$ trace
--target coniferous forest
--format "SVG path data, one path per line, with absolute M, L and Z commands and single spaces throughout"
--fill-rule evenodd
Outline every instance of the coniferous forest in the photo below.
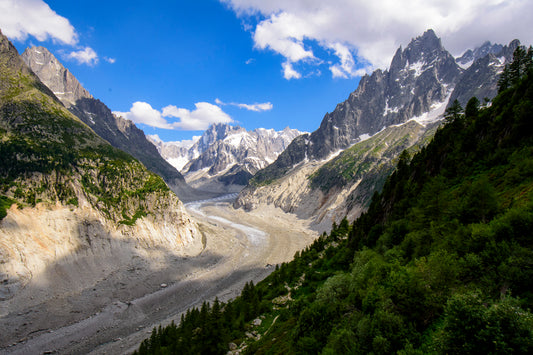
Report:
M 519 48 L 512 63 L 506 66 L 500 82 L 500 93 L 488 104 L 483 106 L 473 97 L 463 110 L 457 102 L 446 112 L 446 122 L 436 133 L 432 142 L 411 157 L 405 152 L 380 193 L 376 193 L 368 210 L 351 225 L 346 219 L 304 251 L 296 254 L 292 262 L 279 265 L 271 275 L 257 285 L 247 284 L 240 297 L 227 303 L 215 302 L 187 312 L 179 323 L 153 330 L 151 337 L 142 343 L 136 354 L 224 354 L 231 350 L 254 354 L 533 354 L 533 185 L 533 51 Z

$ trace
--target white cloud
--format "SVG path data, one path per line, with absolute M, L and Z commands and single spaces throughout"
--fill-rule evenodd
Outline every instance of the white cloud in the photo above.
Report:
M 41 42 L 50 38 L 68 45 L 75 45 L 79 40 L 74 28 L 67 19 L 59 15 L 54 11 L 42 0 L 0 0 L 0 27 L 4 35 L 11 39 L 24 40 L 31 35 Z
M 282 67 L 284 75 L 284 78 L 288 80 L 293 79 L 299 79 L 301 78 L 301 74 L 295 70 L 294 69 L 291 62 L 287 61 L 283 63 L 282 62 Z
M 262 49 L 269 48 L 281 54 L 291 62 L 296 62 L 308 58 L 314 58 L 313 51 L 304 49 L 303 41 L 305 33 L 309 30 L 306 22 L 291 14 L 287 13 L 282 13 L 278 15 L 274 14 L 268 19 L 258 24 L 255 30 L 254 37 L 255 47 Z
M 112 64 L 113 64 L 117 61 L 116 60 L 115 58 L 105 57 L 104 56 L 104 60 L 109 63 Z
M 74 59 L 80 64 L 94 65 L 98 63 L 99 59 L 97 54 L 96 53 L 93 49 L 89 47 L 85 47 L 85 49 L 72 52 L 67 55 L 66 56 L 67 59 Z
M 129 112 L 117 112 L 119 111 L 112 112 L 116 115 L 122 116 L 124 118 L 133 121 L 134 123 L 145 124 L 153 127 L 167 129 L 172 129 L 174 128 L 162 115 L 159 111 L 155 109 L 149 104 L 145 102 L 138 102 L 133 103 L 131 108 Z
M 252 104 L 238 103 L 230 102 L 232 103 L 226 103 L 217 98 L 214 102 L 218 105 L 229 105 L 234 106 L 248 110 L 257 112 L 268 111 L 272 109 L 273 107 L 272 103 L 268 102 L 264 103 L 256 103 Z
M 204 102 L 200 102 L 195 104 L 196 109 L 192 111 L 174 106 L 175 105 L 170 105 L 163 108 L 163 116 L 170 117 L 180 118 L 180 121 L 173 123 L 173 126 L 178 129 L 185 130 L 204 130 L 214 123 L 229 123 L 233 122 L 230 116 L 225 113 L 219 106 Z
M 97 53 L 90 47 L 83 47 L 78 45 L 78 34 L 67 18 L 59 15 L 47 4 L 42 0 L 0 0 L 0 28 L 3 34 L 13 40 L 25 41 L 30 35 L 39 41 L 51 40 L 69 46 L 76 48 L 63 56 L 67 59 L 72 59 L 76 61 L 80 64 L 96 65 L 99 60 Z M 104 58 L 110 63 L 114 63 L 116 59 L 110 58 Z
M 303 77 L 294 70 L 293 64 L 299 62 L 318 59 L 311 48 L 312 45 L 332 50 L 339 61 L 330 65 L 332 75 L 338 77 L 351 77 L 378 68 L 387 68 L 397 48 L 431 28 L 442 38 L 444 46 L 457 56 L 465 50 L 479 45 L 486 40 L 506 44 L 516 37 L 526 44 L 533 44 L 533 31 L 531 31 L 531 15 L 533 11 L 533 1 L 525 0 L 374 0 L 290 0 L 219 0 L 231 6 L 238 16 L 252 19 L 259 18 L 253 36 L 256 48 L 272 50 L 286 58 L 282 63 L 284 77 L 288 79 Z M 365 63 L 362 68 L 355 63 Z M 352 57 L 357 54 L 357 61 Z
M 160 111 L 156 110 L 149 104 L 145 102 L 134 102 L 129 112 L 121 112 L 115 111 L 114 114 L 121 116 L 136 123 L 143 124 L 157 128 L 168 129 L 191 130 L 204 130 L 214 123 L 229 123 L 233 122 L 232 118 L 228 115 L 218 106 L 205 102 L 200 102 L 195 104 L 196 109 L 191 111 L 187 109 L 177 107 L 173 105 L 166 106 Z M 169 122 L 168 118 L 180 118 L 178 122 Z

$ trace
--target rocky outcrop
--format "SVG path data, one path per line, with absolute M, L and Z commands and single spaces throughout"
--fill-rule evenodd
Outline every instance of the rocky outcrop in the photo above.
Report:
M 489 40 L 480 46 L 474 49 L 469 49 L 464 52 L 462 56 L 456 59 L 457 64 L 464 69 L 466 69 L 472 65 L 475 61 L 488 55 L 489 54 L 496 54 L 502 52 L 503 46 L 499 44 L 492 44 Z
M 44 47 L 43 46 L 28 48 L 22 55 L 23 60 L 40 79 L 61 101 L 67 108 L 76 105 L 76 102 L 81 99 L 93 99 L 90 94 L 79 82 L 70 71 L 63 66 L 52 53 L 51 53 Z
M 457 99 L 464 108 L 469 99 L 475 96 L 481 103 L 486 98 L 491 99 L 497 94 L 498 88 L 498 79 L 505 65 L 512 61 L 514 51 L 520 44 L 519 40 L 514 40 L 506 46 L 496 45 L 488 45 L 490 42 L 485 43 L 485 45 L 474 51 L 474 55 L 475 61 L 472 62 L 463 73 L 458 81 L 450 98 L 450 103 L 452 103 Z
M 403 123 L 414 117 L 420 116 L 432 110 L 432 106 L 437 105 L 448 99 L 462 71 L 451 54 L 444 49 L 440 40 L 431 29 L 412 41 L 405 49 L 399 48 L 393 58 L 389 70 L 378 70 L 361 78 L 358 88 L 343 102 L 337 105 L 334 111 L 325 115 L 318 129 L 284 152 L 275 164 L 270 165 L 254 178 L 254 184 L 275 179 L 304 159 L 321 160 L 358 142 L 362 137 L 374 134 L 391 125 Z

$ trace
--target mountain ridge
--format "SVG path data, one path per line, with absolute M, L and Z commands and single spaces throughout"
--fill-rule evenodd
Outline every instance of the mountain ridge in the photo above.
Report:
M 215 185 L 227 186 L 232 185 L 244 186 L 256 172 L 275 160 L 294 138 L 302 133 L 297 130 L 287 127 L 282 131 L 260 128 L 249 131 L 241 127 L 224 124 L 213 124 L 195 141 L 188 148 L 179 143 L 165 143 L 149 137 L 153 143 L 169 162 L 174 162 L 184 174 L 188 183 L 197 188 L 202 189 L 216 188 Z
M 179 255 L 194 255 L 202 250 L 202 234 L 188 215 L 182 203 L 159 176 L 149 171 L 132 156 L 112 146 L 67 109 L 24 62 L 11 42 L 0 32 L 0 201 L 0 274 L 3 281 L 0 287 L 0 298 L 8 303 L 17 302 L 17 297 L 27 284 L 43 282 L 38 277 L 47 268 L 59 265 L 77 267 L 90 259 L 95 262 L 109 251 L 127 254 L 130 260 L 134 255 L 157 250 Z M 124 266 L 119 259 L 111 258 L 105 269 L 110 272 L 120 271 Z M 91 287 L 92 278 L 78 275 L 77 284 L 83 288 Z M 32 331 L 30 327 L 25 330 L 10 329 L 10 331 Z M 40 299 L 36 302 L 44 302 L 49 299 Z
M 161 176 L 173 190 L 184 197 L 188 197 L 191 193 L 182 175 L 162 158 L 154 147 L 146 138 L 145 134 L 130 121 L 114 115 L 110 109 L 101 101 L 94 98 L 64 66 L 45 47 L 30 47 L 23 52 L 22 58 L 41 80 L 47 86 L 57 95 L 65 107 L 90 127 L 100 136 L 117 148 L 127 152 L 139 160 L 150 170 Z

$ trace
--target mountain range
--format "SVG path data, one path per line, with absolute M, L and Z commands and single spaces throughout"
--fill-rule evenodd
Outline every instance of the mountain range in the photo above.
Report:
M 226 191 L 230 189 L 240 190 L 256 172 L 273 162 L 286 148 L 294 138 L 302 134 L 299 130 L 287 128 L 281 131 L 261 128 L 250 131 L 238 126 L 233 126 L 226 124 L 213 124 L 195 141 L 190 141 L 188 146 L 181 142 L 163 142 L 156 137 L 148 137 L 157 148 L 161 155 L 170 163 L 184 174 L 187 182 L 194 188 L 211 190 Z
M 422 146 L 428 141 L 448 107 L 456 100 L 464 106 L 472 96 L 477 96 L 480 101 L 494 97 L 497 92 L 498 76 L 520 42 L 514 41 L 507 46 L 486 43 L 479 49 L 468 51 L 457 60 L 443 47 L 441 41 L 432 30 L 427 30 L 423 35 L 412 40 L 405 49 L 398 48 L 388 70 L 376 70 L 370 75 L 362 77 L 356 90 L 332 112 L 325 115 L 319 128 L 310 134 L 305 134 L 296 138 L 274 163 L 256 173 L 234 203 L 234 207 L 251 209 L 260 204 L 273 204 L 287 211 L 296 213 L 303 218 L 312 218 L 319 229 L 324 229 L 348 215 L 354 218 L 367 207 L 374 191 L 379 190 L 403 150 Z M 333 184 L 328 180 L 332 176 L 341 177 L 332 179 L 343 183 Z
M 215 301 L 187 311 L 178 324 L 155 328 L 134 354 L 143 355 L 165 353 L 260 354 L 529 354 L 533 352 L 532 238 L 533 216 L 533 48 L 518 47 L 501 75 L 497 95 L 487 104 L 480 106 L 479 99 L 469 99 L 463 114 L 455 101 L 445 115 L 445 123 L 440 126 L 430 141 L 413 154 L 403 151 L 380 192 L 374 192 L 369 208 L 352 223 L 345 218 L 307 248 L 296 254 L 291 262 L 280 264 L 263 282 L 245 284 L 240 297 L 226 303 Z M 344 183 L 351 176 L 346 171 L 359 175 L 362 155 L 371 153 L 361 146 L 358 152 L 352 151 L 350 158 L 331 161 L 321 168 L 328 170 L 310 178 L 313 182 L 327 188 Z M 414 119 L 400 126 L 408 130 Z

